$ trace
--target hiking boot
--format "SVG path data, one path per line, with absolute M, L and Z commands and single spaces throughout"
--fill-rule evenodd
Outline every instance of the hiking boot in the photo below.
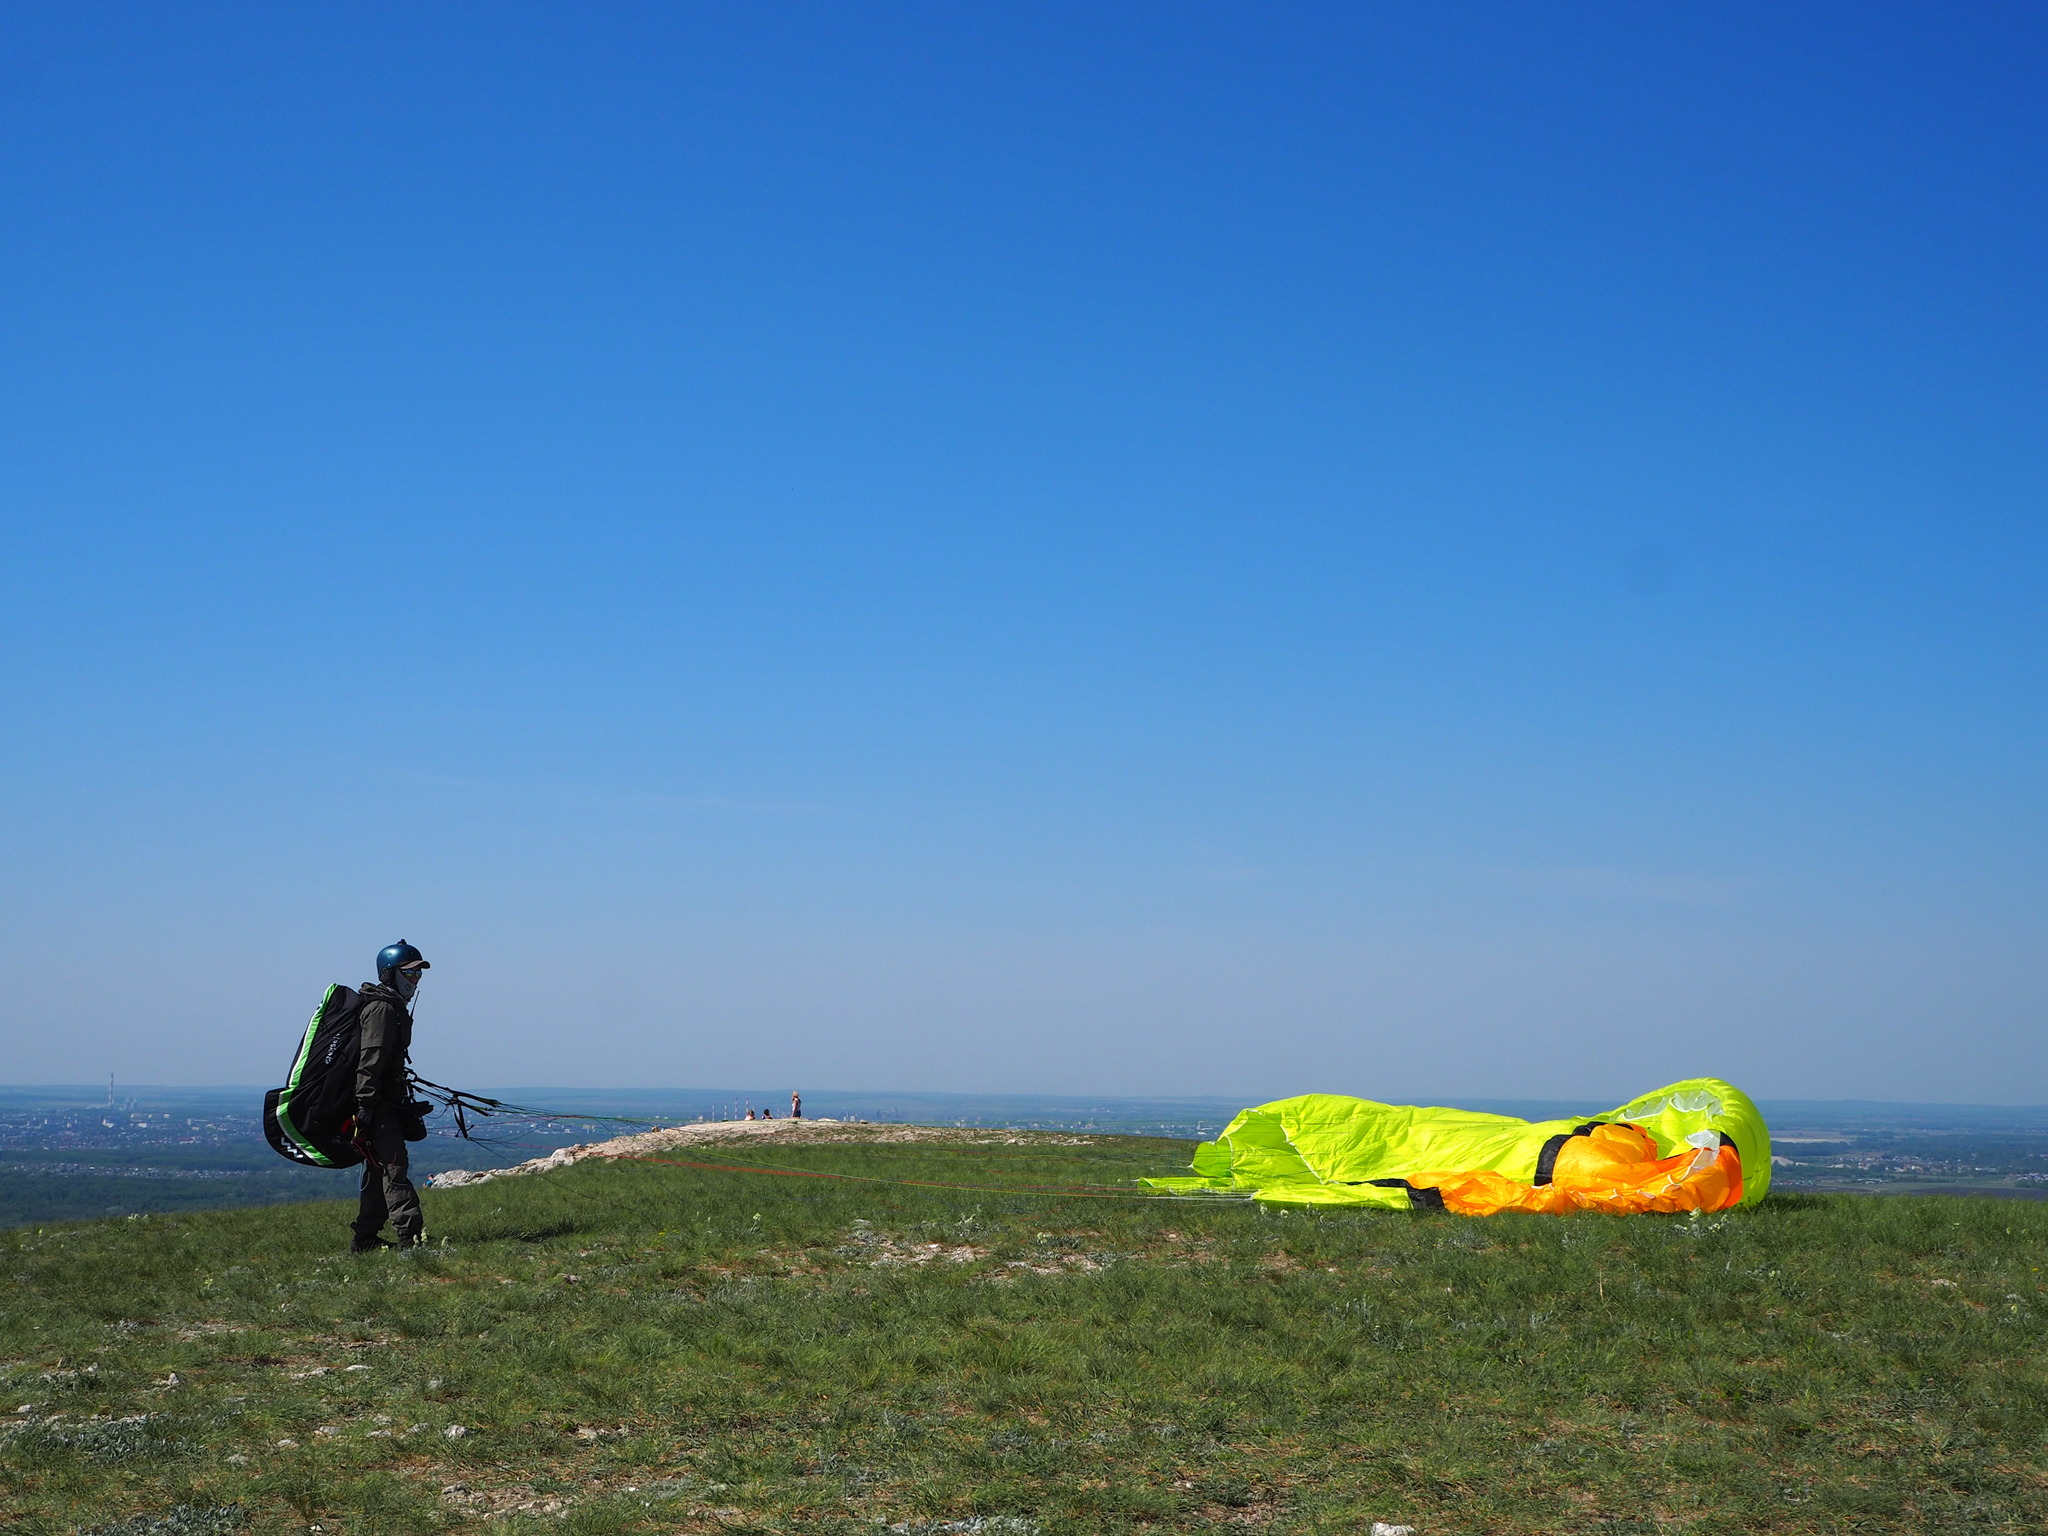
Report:
M 352 1254 L 363 1254 L 375 1252 L 394 1246 L 380 1237 L 366 1237 L 357 1236 L 352 1240 L 349 1251 Z

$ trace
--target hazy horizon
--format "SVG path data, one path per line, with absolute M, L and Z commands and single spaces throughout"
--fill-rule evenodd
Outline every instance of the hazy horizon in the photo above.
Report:
M 1246 1107 L 1288 1095 L 1252 1096 L 1205 1094 L 1024 1093 L 812 1087 L 802 1089 L 807 1113 L 836 1101 L 906 1100 L 1006 1101 L 1024 1104 L 1205 1104 Z M 779 1114 L 785 1109 L 789 1087 L 679 1085 L 630 1087 L 589 1084 L 484 1084 L 470 1090 L 489 1095 L 560 1095 L 564 1101 L 582 1097 L 652 1100 L 662 1098 L 749 1098 Z M 1981 1102 L 1933 1100 L 1769 1098 L 1758 1101 L 1762 1108 L 1781 1112 L 1808 1109 L 1846 1110 L 1861 1107 L 1906 1110 L 2017 1112 L 2048 1112 L 2048 1102 Z M 1454 1093 L 1421 1096 L 1416 1102 L 1454 1106 L 1464 1105 L 1504 1113 L 1613 1106 L 1587 1098 L 1503 1098 Z M 155 1093 L 196 1096 L 206 1094 L 247 1096 L 254 1102 L 275 1083 L 116 1084 L 117 1102 Z M 17 1094 L 77 1094 L 83 1103 L 106 1093 L 106 1085 L 65 1083 L 0 1083 L 0 1097 Z M 1338 1092 L 1343 1090 L 1318 1088 L 1301 1091 Z

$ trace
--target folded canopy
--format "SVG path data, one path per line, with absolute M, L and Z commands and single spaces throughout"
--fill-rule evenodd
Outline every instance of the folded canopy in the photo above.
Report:
M 1738 1089 L 1718 1079 L 1699 1078 L 1668 1085 L 1604 1114 L 1542 1122 L 1458 1109 L 1391 1105 L 1339 1095 L 1308 1094 L 1241 1111 L 1215 1142 L 1202 1143 L 1192 1158 L 1193 1176 L 1148 1180 L 1158 1190 L 1248 1190 L 1265 1204 L 1444 1209 L 1473 1216 L 1513 1210 L 1558 1214 L 1581 1210 L 1617 1213 L 1709 1211 L 1756 1203 L 1768 1190 L 1771 1164 L 1768 1127 L 1754 1103 Z

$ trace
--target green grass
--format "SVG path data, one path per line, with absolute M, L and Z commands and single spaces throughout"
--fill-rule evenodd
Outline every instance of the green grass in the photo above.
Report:
M 1375 1519 L 1439 1533 L 2037 1532 L 2048 1526 L 2047 1207 L 1938 1198 L 1790 1197 L 1710 1220 L 1277 1214 L 1246 1205 L 1026 1195 L 1021 1182 L 1110 1182 L 1183 1163 L 1186 1144 L 1106 1139 L 1083 1145 L 750 1147 L 720 1155 L 885 1178 L 993 1186 L 973 1191 L 605 1163 L 426 1197 L 436 1250 L 423 1257 L 342 1257 L 347 1209 L 330 1204 L 164 1216 L 0 1233 L 0 1407 L 37 1406 L 0 1433 L 0 1525 L 23 1532 L 551 1532 L 979 1530 L 989 1536 L 1154 1529 L 1364 1532 Z

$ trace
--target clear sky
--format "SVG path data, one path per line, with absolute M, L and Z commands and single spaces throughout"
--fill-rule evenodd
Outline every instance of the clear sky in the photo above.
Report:
M 1719 1073 L 1763 1096 L 2046 1101 L 2048 582 L 2048 12 L 2036 6 L 1202 4 L 114 5 L 63 0 L 0 14 L 0 1081 L 275 1082 L 314 1000 L 402 934 L 433 959 L 415 1057 L 442 1081 L 1072 1092 L 1616 1098 L 1684 1074 Z

